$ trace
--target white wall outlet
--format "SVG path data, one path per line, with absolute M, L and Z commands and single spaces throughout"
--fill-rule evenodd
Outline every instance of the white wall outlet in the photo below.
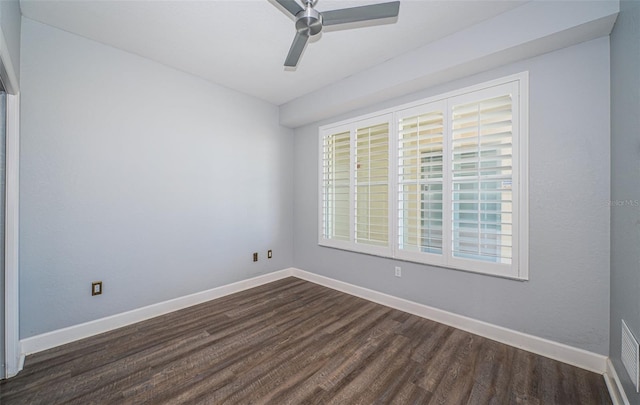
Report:
M 395 276 L 397 277 L 401 277 L 401 267 L 397 266 L 395 266 Z

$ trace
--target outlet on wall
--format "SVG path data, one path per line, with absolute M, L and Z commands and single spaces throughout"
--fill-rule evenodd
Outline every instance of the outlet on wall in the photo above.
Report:
M 395 266 L 395 276 L 397 277 L 401 277 L 401 267 L 399 266 Z
M 101 295 L 103 290 L 102 289 L 102 281 L 97 281 L 99 282 L 92 282 L 92 296 L 99 295 Z

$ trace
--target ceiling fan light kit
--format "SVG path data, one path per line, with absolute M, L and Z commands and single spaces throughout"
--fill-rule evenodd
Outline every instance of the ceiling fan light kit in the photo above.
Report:
M 397 17 L 399 12 L 399 1 L 390 2 L 322 12 L 318 12 L 314 7 L 318 0 L 304 0 L 305 6 L 304 8 L 295 0 L 277 0 L 275 1 L 296 18 L 295 25 L 297 31 L 284 64 L 287 67 L 296 67 L 308 40 L 312 36 L 316 35 L 322 31 L 323 26 L 327 26 L 388 18 Z

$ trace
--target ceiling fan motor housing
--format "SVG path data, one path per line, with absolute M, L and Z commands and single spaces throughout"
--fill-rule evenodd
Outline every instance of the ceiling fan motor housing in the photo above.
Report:
M 290 15 L 295 17 L 296 34 L 285 61 L 285 67 L 296 67 L 310 37 L 315 35 L 321 32 L 324 24 L 329 26 L 364 21 L 383 19 L 398 16 L 399 12 L 400 1 L 398 0 L 389 2 L 335 10 L 331 10 L 320 13 L 313 8 L 318 0 L 275 0 L 279 5 L 287 11 Z M 304 9 L 299 3 L 305 4 Z
M 318 34 L 322 29 L 322 15 L 317 11 L 309 5 L 305 9 L 299 12 L 296 16 L 296 22 L 295 24 L 297 32 L 308 36 L 312 36 Z

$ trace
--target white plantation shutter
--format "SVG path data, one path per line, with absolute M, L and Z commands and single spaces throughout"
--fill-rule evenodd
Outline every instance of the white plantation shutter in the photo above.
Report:
M 389 124 L 385 123 L 356 129 L 355 164 L 355 239 L 356 243 L 380 246 L 387 246 L 389 241 L 389 158 Z
M 321 199 L 320 239 L 323 245 L 379 255 L 390 255 L 390 129 L 391 115 L 385 115 L 354 123 L 323 130 L 321 140 L 322 153 L 320 178 L 321 186 Z
M 513 170 L 513 124 L 514 100 L 511 93 L 460 103 L 454 100 L 451 107 L 452 189 L 451 193 L 452 205 L 452 257 L 504 264 L 511 264 L 513 257 L 513 213 L 514 200 L 513 189 L 514 185 Z
M 397 259 L 519 279 L 528 279 L 527 95 L 528 79 L 526 72 L 505 78 L 321 128 L 319 245 Z
M 412 111 L 405 117 L 399 117 L 398 138 L 398 247 L 401 251 L 442 254 L 443 244 L 443 173 L 444 123 L 444 113 L 442 108 L 430 111 L 428 106 L 419 113 Z
M 322 157 L 322 210 L 323 214 L 322 229 L 323 238 L 338 240 L 349 241 L 350 237 L 350 169 L 351 165 L 350 154 L 350 131 L 327 135 L 323 138 Z

